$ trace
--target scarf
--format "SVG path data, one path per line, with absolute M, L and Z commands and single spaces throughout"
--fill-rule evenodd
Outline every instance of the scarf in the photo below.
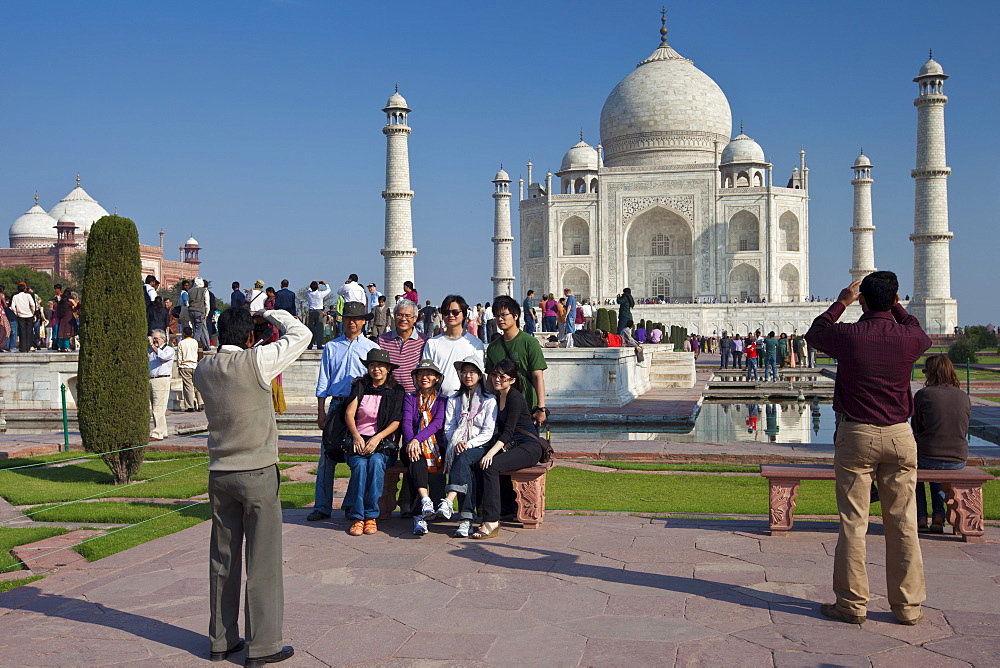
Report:
M 468 442 L 471 438 L 471 433 L 475 418 L 481 410 L 483 402 L 478 390 L 470 397 L 463 392 L 460 398 L 460 415 L 458 424 L 453 437 L 448 445 L 446 453 L 444 471 L 446 473 L 450 472 L 455 456 L 455 445 L 460 442 Z
M 431 473 L 436 473 L 440 471 L 442 463 L 442 459 L 439 447 L 438 447 L 436 434 L 432 434 L 427 439 L 421 442 L 423 455 L 427 462 L 428 471 Z M 432 408 L 436 399 L 434 395 L 429 396 L 422 393 L 418 395 L 418 408 L 420 416 L 420 430 L 425 429 L 430 423 L 432 419 Z

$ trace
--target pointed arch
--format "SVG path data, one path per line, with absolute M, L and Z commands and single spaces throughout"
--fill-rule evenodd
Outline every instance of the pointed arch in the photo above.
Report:
M 755 251 L 759 250 L 760 225 L 757 216 L 746 210 L 740 210 L 729 220 L 728 247 L 729 254 L 741 251 Z
M 784 301 L 789 302 L 796 302 L 800 300 L 799 277 L 799 271 L 795 266 L 790 263 L 783 266 L 779 273 L 779 279 L 781 286 L 781 293 Z
M 590 255 L 589 242 L 590 234 L 589 225 L 585 220 L 578 216 L 571 216 L 564 221 L 562 225 L 562 254 L 567 256 L 574 255 Z
M 528 223 L 525 237 L 525 242 L 526 254 L 528 258 L 539 258 L 544 256 L 544 241 L 541 222 L 538 220 L 533 220 Z
M 570 288 L 578 301 L 582 299 L 590 297 L 590 278 L 589 273 L 582 269 L 577 267 L 571 267 L 564 272 L 562 279 L 561 288 Z
M 740 263 L 731 270 L 729 276 L 729 295 L 730 301 L 735 300 L 743 303 L 749 299 L 753 301 L 759 300 L 760 294 L 760 275 L 758 270 L 754 267 L 745 263 Z
M 634 217 L 625 231 L 626 264 L 625 269 L 626 284 L 631 285 L 635 297 L 649 297 L 654 295 L 639 293 L 652 289 L 652 280 L 655 275 L 670 275 L 671 298 L 688 299 L 692 296 L 692 260 L 693 234 L 690 222 L 678 213 L 656 204 Z
M 779 249 L 783 251 L 792 252 L 796 252 L 800 251 L 800 241 L 799 222 L 795 214 L 790 211 L 786 211 L 779 217 Z

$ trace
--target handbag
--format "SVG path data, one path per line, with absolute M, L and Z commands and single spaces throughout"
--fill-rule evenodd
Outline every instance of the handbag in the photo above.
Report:
M 536 441 L 541 447 L 542 452 L 538 462 L 543 464 L 551 462 L 554 452 L 550 441 L 521 427 L 517 427 L 516 432 Z
M 336 462 L 345 463 L 345 449 L 353 449 L 353 441 L 344 421 L 344 413 L 347 402 L 341 402 L 336 411 L 329 415 L 323 430 L 322 439 L 322 446 L 324 455 Z

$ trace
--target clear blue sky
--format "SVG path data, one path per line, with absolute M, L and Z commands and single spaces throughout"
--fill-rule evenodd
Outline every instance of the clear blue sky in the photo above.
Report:
M 384 169 L 383 107 L 396 82 L 412 108 L 411 162 L 417 286 L 423 296 L 436 300 L 456 288 L 474 302 L 491 298 L 492 177 L 501 161 L 516 181 L 530 156 L 538 173 L 554 170 L 581 130 L 596 145 L 600 110 L 609 91 L 658 45 L 659 2 L 510 2 L 354 3 L 313 0 L 245 0 L 238 2 L 63 2 L 7 3 L 0 26 L 2 169 L 0 210 L 10 222 L 30 206 L 36 188 L 47 210 L 71 189 L 78 171 L 92 197 L 136 221 L 144 243 L 155 243 L 161 226 L 171 255 L 192 232 L 203 246 L 203 274 L 217 285 L 288 278 L 298 287 L 316 277 L 338 284 L 351 272 L 381 284 Z M 947 123 L 953 296 L 960 300 L 960 320 L 967 324 L 999 319 L 991 275 L 997 253 L 998 179 L 992 146 L 1000 100 L 994 30 L 1000 16 L 998 2 L 674 3 L 668 6 L 669 43 L 722 86 L 738 123 L 763 146 L 778 183 L 785 181 L 804 145 L 810 168 L 811 292 L 832 297 L 850 280 L 852 200 L 851 165 L 862 146 L 873 162 L 876 265 L 899 273 L 902 293 L 912 292 L 912 233 L 916 74 L 931 47 L 947 73 Z

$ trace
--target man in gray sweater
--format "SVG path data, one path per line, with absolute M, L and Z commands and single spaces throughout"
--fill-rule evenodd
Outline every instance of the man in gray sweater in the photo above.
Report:
M 239 632 L 240 592 L 244 536 L 248 568 L 245 624 L 247 651 L 245 666 L 257 666 L 282 661 L 294 655 L 293 647 L 282 647 L 283 597 L 282 562 L 282 515 L 279 494 L 277 431 L 271 395 L 271 381 L 300 356 L 311 340 L 311 331 L 285 311 L 274 310 L 252 315 L 245 309 L 229 308 L 219 316 L 219 352 L 201 361 L 193 379 L 203 398 L 209 431 L 209 495 L 212 512 L 212 529 L 210 551 L 210 621 L 211 661 L 221 661 L 244 648 Z M 266 322 L 278 327 L 283 334 L 277 342 L 258 346 L 253 325 Z

